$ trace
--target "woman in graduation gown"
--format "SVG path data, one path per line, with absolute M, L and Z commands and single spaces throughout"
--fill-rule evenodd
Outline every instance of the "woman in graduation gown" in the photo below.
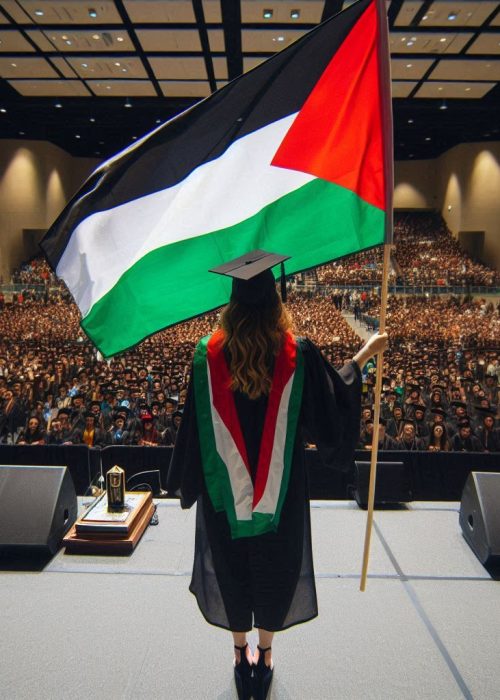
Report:
M 271 643 L 274 633 L 318 616 L 312 554 L 308 486 L 303 445 L 306 439 L 317 446 L 325 462 L 349 469 L 359 433 L 361 385 L 361 370 L 368 359 L 385 347 L 388 336 L 375 334 L 353 360 L 338 371 L 332 368 L 310 340 L 293 337 L 290 318 L 280 299 L 270 267 L 285 258 L 273 255 L 261 256 L 252 253 L 216 270 L 233 277 L 232 299 L 221 315 L 221 329 L 200 341 L 195 352 L 191 382 L 169 472 L 167 489 L 179 495 L 183 509 L 197 504 L 194 565 L 190 587 L 207 622 L 232 632 L 235 646 L 235 679 L 239 698 L 266 698 L 272 675 Z M 254 657 L 246 642 L 246 633 L 256 626 L 260 639 Z

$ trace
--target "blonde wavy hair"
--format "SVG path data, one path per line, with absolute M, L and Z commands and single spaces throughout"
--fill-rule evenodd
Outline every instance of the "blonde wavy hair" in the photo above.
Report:
M 220 324 L 224 335 L 224 343 L 229 355 L 229 367 L 232 380 L 230 389 L 244 392 L 251 400 L 270 393 L 272 378 L 273 359 L 278 355 L 283 343 L 286 332 L 292 330 L 292 322 L 288 312 L 277 293 L 272 302 L 262 306 L 251 307 L 231 300 L 222 312 Z

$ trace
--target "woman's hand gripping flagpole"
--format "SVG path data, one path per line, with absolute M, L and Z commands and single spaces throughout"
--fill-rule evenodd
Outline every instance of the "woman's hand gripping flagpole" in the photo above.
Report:
M 365 591 L 366 586 L 373 519 L 374 502 L 378 451 L 379 427 L 381 395 L 383 371 L 383 356 L 384 348 L 377 353 L 375 397 L 373 437 L 372 443 L 367 517 L 362 568 L 360 586 L 360 591 Z M 383 270 L 381 290 L 381 303 L 379 329 L 379 334 L 385 334 L 386 315 L 388 291 L 388 279 L 390 266 L 391 244 L 384 244 Z

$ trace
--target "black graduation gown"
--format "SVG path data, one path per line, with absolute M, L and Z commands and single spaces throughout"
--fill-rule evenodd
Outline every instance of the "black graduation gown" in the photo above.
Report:
M 225 512 L 215 513 L 204 484 L 193 388 L 189 385 L 182 423 L 179 430 L 167 480 L 167 489 L 180 495 L 182 508 L 189 508 L 197 501 L 195 549 L 193 571 L 190 587 L 206 620 L 212 624 L 233 631 L 248 631 L 254 626 L 273 631 L 279 631 L 313 618 L 318 614 L 312 555 L 308 486 L 304 452 L 304 439 L 317 445 L 324 463 L 328 466 L 350 467 L 359 434 L 361 394 L 361 374 L 356 363 L 348 363 L 338 372 L 331 367 L 311 341 L 299 338 L 304 360 L 304 385 L 300 417 L 294 448 L 290 479 L 277 532 L 232 540 Z M 253 475 L 256 468 L 268 397 L 251 400 L 240 392 L 235 392 L 235 402 Z

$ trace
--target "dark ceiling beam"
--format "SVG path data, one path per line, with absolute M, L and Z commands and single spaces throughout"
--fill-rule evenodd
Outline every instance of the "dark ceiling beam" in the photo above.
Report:
M 221 6 L 224 36 L 227 58 L 229 81 L 235 78 L 243 73 L 242 43 L 241 30 L 241 10 L 239 1 L 231 0 L 221 0 Z
M 403 0 L 392 0 L 388 12 L 388 19 L 389 29 L 393 29 L 395 21 L 400 11 L 403 4 Z
M 422 19 L 427 13 L 432 4 L 433 4 L 434 0 L 426 0 L 421 7 L 417 12 L 412 20 L 411 25 L 413 28 L 417 27 L 420 23 Z
M 493 27 L 489 26 L 491 21 L 497 16 L 500 11 L 500 4 L 484 21 L 481 26 L 476 28 L 473 37 L 465 44 L 460 53 L 466 55 L 468 50 L 480 35 L 482 33 L 486 33 L 495 31 L 495 33 L 498 33 L 498 27 Z
M 192 0 L 193 8 L 198 28 L 205 64 L 211 92 L 214 92 L 217 88 L 214 71 L 210 46 L 202 2 L 201 0 Z
M 150 65 L 146 55 L 136 34 L 134 26 L 131 22 L 122 0 L 115 0 L 115 6 L 123 22 L 133 44 L 135 49 L 141 60 L 148 76 L 154 87 L 158 97 L 162 97 L 163 95 L 160 85 Z M 115 55 L 112 51 L 110 55 Z

